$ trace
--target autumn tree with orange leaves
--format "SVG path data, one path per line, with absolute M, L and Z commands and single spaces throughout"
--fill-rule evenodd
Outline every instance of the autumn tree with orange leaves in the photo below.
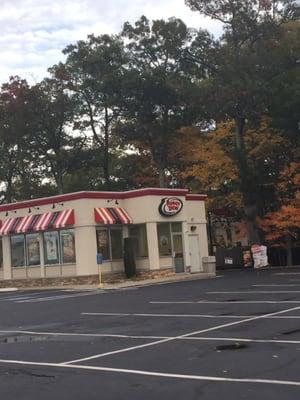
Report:
M 229 120 L 219 124 L 215 130 L 209 132 L 193 127 L 181 129 L 177 134 L 170 152 L 171 171 L 181 186 L 189 187 L 190 191 L 207 193 L 209 198 L 209 206 L 213 208 L 231 206 L 242 211 L 244 206 L 238 170 L 235 160 L 235 146 L 232 131 L 234 127 L 234 122 Z M 261 210 L 261 216 L 270 210 L 269 206 L 274 204 L 276 197 L 278 178 L 288 159 L 288 155 L 293 156 L 290 147 L 290 142 L 277 131 L 271 127 L 271 122 L 265 117 L 259 125 L 245 131 L 245 144 L 247 155 L 247 162 L 249 166 L 249 179 L 255 181 L 255 185 L 251 183 L 248 190 L 253 190 L 253 186 L 257 188 L 256 192 L 251 194 L 256 197 Z
M 300 230 L 300 163 L 292 162 L 284 169 L 280 177 L 280 181 L 278 185 L 278 197 L 280 205 L 277 211 L 268 212 L 265 217 L 259 220 L 259 225 L 265 233 L 265 237 L 268 242 L 277 244 L 281 242 L 287 248 L 287 265 L 293 265 L 292 252 L 293 243 L 299 238 Z

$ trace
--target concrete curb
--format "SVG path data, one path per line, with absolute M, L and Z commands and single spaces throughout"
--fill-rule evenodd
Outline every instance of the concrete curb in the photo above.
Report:
M 20 290 L 17 288 L 0 288 L 0 293 L 10 292 L 14 292 Z
M 182 282 L 215 278 L 214 274 L 203 273 L 201 274 L 190 275 L 178 277 L 177 276 L 173 277 L 158 279 L 160 278 L 154 279 L 149 279 L 138 281 L 128 281 L 122 282 L 115 284 L 104 284 L 102 288 L 104 290 L 113 290 L 127 288 L 132 287 L 136 287 L 149 286 L 159 284 L 165 284 Z
M 90 285 L 68 285 L 62 286 L 32 287 L 28 287 L 20 288 L 18 289 L 24 291 L 39 290 L 55 290 L 59 289 L 82 290 L 95 290 L 110 291 L 135 287 L 149 286 L 159 284 L 165 284 L 181 282 L 186 281 L 190 281 L 216 278 L 216 274 L 204 273 L 200 273 L 198 274 L 185 274 L 183 275 L 170 277 L 140 280 L 132 280 L 124 281 L 116 283 L 103 283 L 103 286 L 99 287 L 98 284 Z

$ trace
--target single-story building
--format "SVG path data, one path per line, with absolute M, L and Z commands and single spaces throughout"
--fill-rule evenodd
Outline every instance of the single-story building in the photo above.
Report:
M 205 210 L 205 195 L 190 194 L 184 189 L 170 189 L 149 188 L 122 192 L 99 192 L 85 191 L 0 205 L 0 281 L 22 279 L 84 277 L 96 277 L 100 267 L 104 277 L 124 272 L 123 250 L 124 238 L 133 238 L 137 272 L 148 274 L 169 271 L 178 272 L 203 272 L 202 258 L 208 255 L 208 249 Z M 97 264 L 101 258 L 102 262 L 101 267 Z

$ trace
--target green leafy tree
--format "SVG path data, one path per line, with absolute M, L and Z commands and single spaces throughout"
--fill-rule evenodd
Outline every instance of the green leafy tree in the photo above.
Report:
M 295 1 L 289 0 L 278 1 L 240 0 L 186 0 L 186 4 L 194 10 L 222 22 L 224 26 L 224 33 L 219 41 L 219 45 L 212 49 L 207 69 L 207 82 L 201 82 L 203 89 L 207 91 L 207 101 L 211 106 L 211 117 L 217 121 L 231 119 L 235 123 L 233 133 L 235 144 L 234 158 L 236 163 L 239 177 L 239 184 L 243 199 L 245 216 L 247 220 L 251 243 L 259 241 L 256 219 L 258 212 L 257 195 L 258 189 L 255 178 L 251 173 L 245 140 L 245 132 L 259 122 L 260 118 L 269 112 L 270 101 L 275 77 L 281 75 L 287 66 L 285 54 L 281 53 L 279 66 L 275 62 L 275 54 L 278 62 L 278 54 L 276 50 L 284 34 L 283 24 L 298 17 L 299 9 Z M 197 46 L 193 46 L 193 58 L 196 63 L 198 58 L 199 60 Z M 294 61 L 299 57 L 294 54 Z
M 93 138 L 93 145 L 103 154 L 100 158 L 102 171 L 99 175 L 103 177 L 103 187 L 109 188 L 111 179 L 110 158 L 114 150 L 115 143 L 113 136 L 112 128 L 122 114 L 124 91 L 123 89 L 127 71 L 126 66 L 127 60 L 122 41 L 118 36 L 103 35 L 99 36 L 90 35 L 86 41 L 80 41 L 73 45 L 67 46 L 63 53 L 67 55 L 66 62 L 53 67 L 50 70 L 57 78 L 64 81 L 66 86 L 72 94 L 76 106 L 75 110 L 74 123 L 75 129 L 86 135 L 92 134 Z
M 54 182 L 54 190 L 58 193 L 65 193 L 64 178 L 71 166 L 72 162 L 77 159 L 80 152 L 85 143 L 85 137 L 80 137 L 75 135 L 72 130 L 74 111 L 74 103 L 61 80 L 51 78 L 47 78 L 32 88 L 32 101 L 31 103 L 34 128 L 29 136 L 29 141 L 28 145 L 37 163 L 40 167 L 44 180 L 48 180 L 50 184 Z
M 197 33 L 188 29 L 181 20 L 172 18 L 167 21 L 161 20 L 150 21 L 143 16 L 133 26 L 128 22 L 124 24 L 122 35 L 127 43 L 126 48 L 128 53 L 131 75 L 131 82 L 128 86 L 128 95 L 126 101 L 127 112 L 118 127 L 126 142 L 134 145 L 141 152 L 149 152 L 158 172 L 160 188 L 167 184 L 168 159 L 168 151 L 174 137 L 175 131 L 181 127 L 190 123 L 200 117 L 199 90 L 192 77 L 186 62 L 186 52 Z
M 30 87 L 26 81 L 18 77 L 11 77 L 9 82 L 2 84 L 0 91 L 0 169 L 1 191 L 1 202 L 11 202 L 25 197 L 24 196 L 31 197 L 38 187 L 40 182 L 40 178 L 37 165 L 33 162 L 31 150 L 28 147 L 28 138 L 32 129 L 32 116 L 30 107 L 32 95 Z

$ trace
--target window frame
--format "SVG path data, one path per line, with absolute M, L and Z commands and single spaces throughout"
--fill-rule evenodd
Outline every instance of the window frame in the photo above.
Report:
M 26 245 L 25 234 L 15 234 L 10 236 L 10 247 L 11 263 L 11 267 L 12 269 L 21 268 L 25 268 L 27 267 L 26 250 Z M 24 264 L 22 265 L 13 265 L 13 244 L 12 242 L 14 237 L 22 237 L 23 239 L 23 258 Z
M 67 265 L 65 266 L 77 264 L 76 263 L 76 243 L 75 232 L 74 228 L 68 228 L 70 229 L 62 228 L 64 229 L 60 229 L 50 230 L 42 232 L 43 248 L 44 262 L 44 266 L 49 267 L 62 266 Z M 50 263 L 46 262 L 47 257 L 46 256 L 45 238 L 45 234 L 50 233 L 54 233 L 52 232 L 57 232 L 58 241 L 57 239 L 58 247 L 58 262 L 56 263 Z M 72 231 L 73 233 L 74 258 L 74 261 L 70 262 L 63 262 L 63 251 L 61 237 L 61 232 L 63 231 Z
M 25 251 L 25 266 L 28 267 L 40 267 L 41 265 L 41 251 L 40 234 L 37 232 L 31 232 L 27 234 L 24 234 L 24 238 L 25 242 L 24 241 Z M 37 264 L 31 264 L 29 263 L 28 244 L 28 236 L 32 236 L 30 235 L 36 235 L 38 240 L 39 258 L 39 263 Z
M 109 257 L 108 259 L 104 258 L 103 257 L 103 262 L 110 262 L 119 261 L 123 260 L 124 252 L 123 228 L 124 227 L 116 225 L 118 226 L 96 226 L 96 236 L 97 252 L 100 253 L 99 251 L 98 234 L 99 231 L 107 231 L 108 237 L 108 249 Z M 122 254 L 121 258 L 112 258 L 112 246 L 111 235 L 111 231 L 120 231 L 121 235 L 121 250 Z
M 167 221 L 169 222 L 158 222 L 157 225 L 157 233 L 158 245 L 159 257 L 161 258 L 165 258 L 172 257 L 173 255 L 173 251 L 174 247 L 173 242 L 173 235 L 180 234 L 182 235 L 182 221 L 171 221 L 173 222 Z M 159 233 L 158 229 L 159 225 L 168 225 L 168 228 L 170 240 L 171 251 L 169 255 L 161 255 L 160 250 L 160 240 Z M 175 229 L 173 229 L 173 224 L 177 224 L 176 225 L 180 224 L 181 228 L 181 230 L 180 231 Z
M 75 230 L 72 228 L 68 229 L 60 229 L 59 232 L 59 240 L 60 258 L 60 265 L 65 265 L 76 264 L 76 247 L 75 234 Z M 73 261 L 65 262 L 64 261 L 63 246 L 62 237 L 61 239 L 62 233 L 67 231 L 71 231 L 72 233 L 72 242 L 74 254 L 74 259 Z
M 71 265 L 76 264 L 76 245 L 75 232 L 74 228 L 61 229 L 51 230 L 40 232 L 32 232 L 16 234 L 10 235 L 9 239 L 10 239 L 11 268 L 38 268 L 42 266 L 42 254 L 43 256 L 44 266 L 56 266 Z M 45 240 L 45 234 L 53 232 L 57 232 L 58 256 L 58 262 L 52 263 L 47 262 Z M 61 231 L 72 231 L 73 237 L 74 257 L 74 261 L 64 262 L 62 242 L 61 237 Z M 30 264 L 28 254 L 28 245 L 27 236 L 34 235 L 38 235 L 39 245 L 39 264 Z M 13 266 L 13 247 L 12 238 L 21 236 L 23 239 L 24 265 L 19 265 Z M 3 267 L 3 246 L 2 248 L 2 266 L 0 261 L 0 271 Z M 4 245 L 1 237 L 0 239 L 1 241 L 0 245 Z M 1 249 L 0 251 L 0 258 L 1 256 Z
M 148 243 L 147 228 L 146 223 L 142 223 L 140 224 L 133 224 L 130 226 L 128 228 L 129 237 L 137 240 L 138 246 L 138 251 L 140 254 L 140 243 L 141 237 L 139 233 L 135 235 L 132 235 L 130 231 L 132 227 L 133 228 L 137 228 L 140 230 L 142 227 L 145 233 L 145 238 L 146 250 L 147 254 L 145 255 L 136 254 L 136 258 L 139 259 L 148 259 L 149 257 L 149 248 Z

